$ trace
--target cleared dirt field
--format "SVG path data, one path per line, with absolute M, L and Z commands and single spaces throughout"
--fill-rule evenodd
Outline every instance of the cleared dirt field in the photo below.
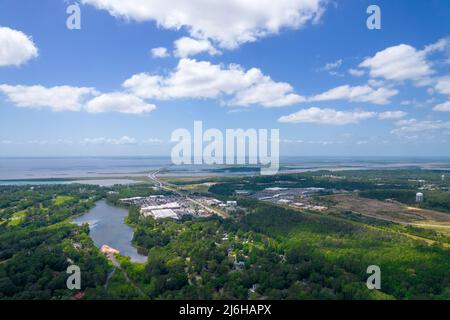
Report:
M 336 203 L 332 206 L 334 210 L 350 211 L 370 217 L 379 219 L 403 224 L 407 224 L 428 227 L 450 228 L 450 214 L 408 206 L 395 202 L 382 201 L 371 199 L 363 198 L 356 195 L 336 195 L 325 197 L 329 201 Z

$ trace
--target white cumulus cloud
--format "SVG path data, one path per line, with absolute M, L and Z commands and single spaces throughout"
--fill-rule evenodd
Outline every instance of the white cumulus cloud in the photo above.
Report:
M 95 88 L 65 86 L 45 87 L 40 85 L 28 86 L 24 86 L 20 85 L 14 86 L 3 84 L 0 87 L 0 92 L 4 93 L 10 101 L 19 107 L 40 109 L 44 108 L 48 108 L 54 111 L 80 111 L 86 98 L 96 94 Z
M 292 92 L 293 88 L 288 83 L 274 82 L 268 77 L 264 77 L 260 82 L 250 87 L 237 92 L 234 98 L 228 104 L 236 106 L 247 106 L 255 104 L 259 104 L 268 108 L 289 106 L 300 102 L 304 102 L 305 98 Z
M 278 107 L 290 105 L 304 100 L 304 98 L 294 93 L 292 87 L 286 83 L 273 81 L 270 77 L 263 74 L 260 69 L 254 68 L 245 71 L 241 66 L 233 64 L 226 66 L 213 64 L 209 62 L 185 58 L 180 60 L 175 70 L 166 76 L 154 75 L 143 73 L 134 75 L 123 83 L 123 87 L 133 94 L 145 99 L 157 99 L 161 100 L 185 98 L 203 99 L 208 98 L 229 98 L 225 104 L 240 106 L 245 106 L 257 104 L 267 107 Z
M 406 116 L 407 114 L 406 112 L 402 111 L 385 111 L 387 112 L 383 112 L 379 113 L 378 117 L 382 120 L 389 119 L 400 119 Z
M 122 86 L 133 93 L 139 97 L 146 99 L 154 98 L 155 99 L 164 99 L 164 94 L 162 89 L 164 78 L 160 76 L 156 75 L 152 75 L 147 73 L 142 73 L 134 75 L 125 81 Z
M 440 93 L 443 94 L 449 95 L 450 97 L 450 76 L 445 76 L 447 77 L 442 77 L 437 79 L 435 86 L 435 90 Z
M 175 49 L 174 56 L 183 58 L 199 54 L 205 52 L 211 55 L 217 55 L 221 52 L 214 48 L 210 41 L 206 40 L 199 40 L 188 37 L 183 37 L 175 41 L 174 46 L 175 44 Z
M 425 46 L 424 50 L 423 51 L 427 54 L 433 53 L 439 51 L 444 51 L 450 48 L 450 37 L 446 37 L 439 40 L 435 43 Z
M 314 107 L 307 109 L 303 109 L 299 111 L 289 115 L 281 117 L 278 121 L 282 123 L 305 123 L 328 124 L 337 125 L 356 124 L 361 121 L 373 118 L 378 114 L 374 112 L 369 112 L 360 110 L 350 111 L 338 111 L 334 109 L 325 108 L 325 109 Z
M 164 143 L 164 140 L 156 138 L 149 138 L 142 141 L 143 144 L 154 144 L 156 145 Z
M 0 66 L 6 66 L 11 65 L 18 66 L 28 61 L 29 60 L 38 56 L 38 50 L 31 38 L 22 32 L 6 27 L 0 27 Z
M 427 59 L 429 55 L 435 52 L 446 50 L 450 47 L 450 38 L 443 38 L 436 42 L 427 46 L 423 50 L 419 50 L 407 44 L 401 44 L 387 48 L 364 60 L 359 66 L 362 68 L 368 68 L 371 76 L 375 78 L 380 77 L 389 80 L 397 81 L 410 80 L 416 81 L 418 85 L 426 85 L 430 83 L 429 77 L 434 74 L 431 62 Z
M 316 22 L 321 16 L 324 10 L 325 1 L 319 0 L 231 0 L 223 1 L 201 0 L 163 0 L 82 0 L 82 3 L 92 5 L 99 9 L 108 11 L 112 16 L 138 22 L 155 21 L 162 28 L 178 30 L 182 28 L 188 31 L 192 38 L 214 40 L 221 48 L 235 48 L 241 44 L 254 41 L 265 36 L 278 33 L 283 28 L 297 29 L 304 26 L 310 22 Z
M 450 101 L 440 104 L 436 105 L 433 109 L 434 111 L 443 112 L 450 112 Z
M 450 122 L 446 122 L 439 120 L 434 121 L 430 120 L 423 121 L 415 119 L 411 119 L 407 120 L 402 120 L 397 122 L 396 125 L 399 127 L 391 131 L 391 133 L 402 136 L 406 136 L 412 133 L 426 132 L 446 129 L 450 129 Z
M 151 49 L 151 53 L 152 57 L 157 58 L 165 58 L 170 56 L 170 54 L 168 52 L 167 48 L 163 47 L 159 47 Z
M 427 61 L 425 52 L 419 51 L 409 45 L 401 44 L 383 50 L 377 53 L 373 57 L 365 59 L 360 65 L 359 67 L 368 68 L 372 77 L 381 77 L 388 80 L 400 81 L 405 80 L 419 80 L 432 74 L 432 69 L 430 65 Z
M 140 98 L 133 95 L 119 92 L 113 92 L 100 95 L 94 98 L 87 103 L 85 108 L 87 112 L 92 113 L 96 113 L 115 112 L 127 114 L 141 114 L 150 112 L 157 108 L 155 105 L 147 103 Z
M 82 142 L 82 144 L 89 145 L 132 145 L 137 143 L 137 141 L 135 138 L 131 138 L 127 136 L 122 136 L 124 137 L 116 138 L 106 138 L 102 137 L 98 138 L 85 138 Z
M 366 102 L 383 105 L 384 104 L 388 104 L 390 98 L 398 94 L 398 91 L 394 89 L 382 88 L 374 89 L 367 85 L 363 86 L 354 86 L 344 85 L 332 89 L 321 94 L 309 98 L 309 101 L 319 101 L 342 100 L 346 100 L 352 102 Z
M 360 77 L 364 75 L 365 74 L 365 70 L 355 69 L 352 68 L 348 70 L 349 74 L 353 76 Z

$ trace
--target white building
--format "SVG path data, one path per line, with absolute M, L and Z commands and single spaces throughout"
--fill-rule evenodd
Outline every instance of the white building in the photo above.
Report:
M 265 191 L 275 192 L 280 191 L 287 190 L 286 188 L 276 187 L 272 187 L 270 188 L 266 188 Z
M 422 203 L 424 201 L 424 197 L 423 193 L 420 193 L 420 192 L 416 194 L 416 202 L 418 203 Z
M 145 198 L 143 197 L 133 197 L 131 198 L 127 198 L 121 199 L 118 201 L 125 202 L 130 202 L 142 200 Z
M 141 211 L 145 212 L 146 211 L 158 210 L 171 209 L 178 209 L 180 208 L 180 204 L 176 202 L 171 202 L 173 203 L 169 203 L 158 205 L 150 206 L 142 208 Z
M 232 207 L 236 207 L 237 205 L 237 201 L 228 201 L 226 202 L 227 206 Z
M 204 199 L 204 202 L 208 205 L 219 205 L 223 202 L 222 201 L 215 199 L 210 199 L 206 198 L 208 199 Z
M 178 217 L 176 213 L 172 210 L 170 209 L 163 209 L 159 210 L 155 210 L 151 211 L 152 215 L 155 219 L 170 218 L 174 219 L 178 219 Z

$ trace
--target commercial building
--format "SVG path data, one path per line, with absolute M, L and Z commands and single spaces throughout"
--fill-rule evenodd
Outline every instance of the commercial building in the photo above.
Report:
M 167 218 L 178 219 L 178 217 L 176 213 L 171 209 L 161 209 L 157 210 L 152 210 L 150 213 L 155 219 L 160 219 Z M 148 216 L 150 214 L 148 213 L 147 213 Z
M 181 207 L 179 203 L 177 202 L 170 202 L 172 203 L 167 203 L 158 205 L 154 205 L 141 208 L 141 212 L 151 211 L 155 210 L 174 209 L 178 209 Z

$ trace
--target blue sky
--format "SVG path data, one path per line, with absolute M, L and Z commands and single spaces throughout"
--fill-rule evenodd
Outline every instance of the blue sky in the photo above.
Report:
M 177 128 L 192 129 L 194 120 L 203 120 L 205 128 L 280 128 L 281 155 L 374 156 L 450 156 L 450 2 L 445 0 L 415 1 L 334 1 L 304 0 L 266 1 L 236 0 L 223 3 L 204 0 L 189 1 L 173 0 L 134 0 L 125 2 L 114 0 L 80 0 L 81 30 L 68 30 L 66 8 L 74 1 L 42 0 L 0 0 L 0 156 L 167 155 L 171 152 L 170 134 Z M 366 8 L 374 3 L 381 8 L 381 30 L 368 30 Z M 154 57 L 153 48 L 165 48 L 165 57 Z

